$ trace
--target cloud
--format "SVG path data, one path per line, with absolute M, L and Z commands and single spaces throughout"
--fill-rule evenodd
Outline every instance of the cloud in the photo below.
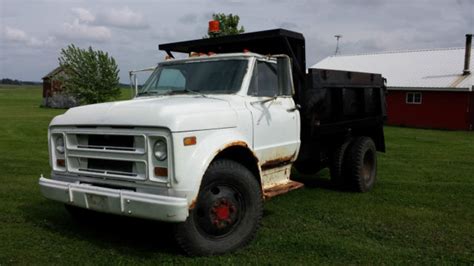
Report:
M 293 30 L 298 28 L 298 25 L 292 22 L 281 22 L 283 23 L 279 23 L 277 26 L 280 28 Z
M 185 24 L 193 24 L 197 22 L 198 16 L 195 14 L 187 14 L 183 16 L 181 16 L 178 20 L 179 22 Z
M 149 27 L 148 23 L 147 23 L 142 14 L 136 12 L 127 7 L 123 7 L 118 9 L 112 8 L 111 9 L 99 14 L 97 20 L 97 24 L 103 25 L 120 28 L 129 29 L 144 29 Z
M 72 23 L 68 22 L 63 23 L 60 32 L 58 33 L 58 37 L 69 40 L 80 40 L 96 42 L 106 42 L 112 38 L 112 34 L 110 29 L 104 26 L 98 25 L 95 24 L 96 18 L 88 9 L 82 8 L 72 8 L 71 10 L 75 17 Z
M 29 39 L 26 33 L 23 31 L 19 29 L 13 28 L 6 26 L 4 29 L 4 34 L 5 38 L 7 41 L 20 42 L 27 42 Z
M 81 23 L 81 19 L 76 19 L 71 23 L 63 23 L 61 31 L 58 36 L 60 37 L 72 40 L 83 40 L 97 42 L 104 42 L 110 40 L 112 36 L 111 30 L 104 26 L 97 26 Z
M 95 20 L 95 16 L 88 10 L 84 8 L 72 8 L 72 12 L 77 16 L 80 22 L 82 22 L 89 23 L 94 21 Z
M 35 37 L 30 36 L 24 31 L 20 29 L 7 26 L 5 26 L 2 31 L 4 39 L 8 42 L 19 43 L 32 47 L 38 47 L 45 46 L 49 45 L 53 43 L 55 39 L 54 37 L 47 37 L 46 39 L 42 40 L 38 39 Z

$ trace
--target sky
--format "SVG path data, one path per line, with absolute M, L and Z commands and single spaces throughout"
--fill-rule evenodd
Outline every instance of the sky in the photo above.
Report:
M 466 33 L 474 33 L 474 0 L 332 0 L 248 0 L 202 0 L 198 1 L 170 0 L 139 0 L 131 1 L 109 0 L 46 0 L 42 1 L 26 0 L 0 0 L 0 78 L 9 78 L 27 81 L 40 81 L 43 76 L 57 66 L 61 49 L 72 43 L 82 48 L 90 47 L 105 51 L 115 58 L 119 66 L 121 83 L 128 83 L 128 71 L 152 66 L 164 59 L 165 53 L 158 50 L 158 44 L 202 38 L 207 32 L 208 23 L 213 13 L 239 14 L 241 25 L 249 32 L 279 28 L 283 28 L 303 33 L 306 41 L 307 66 L 311 66 L 326 57 L 334 54 L 336 46 L 336 35 L 342 35 L 339 53 L 344 54 L 370 53 L 384 51 L 460 47 L 464 46 Z

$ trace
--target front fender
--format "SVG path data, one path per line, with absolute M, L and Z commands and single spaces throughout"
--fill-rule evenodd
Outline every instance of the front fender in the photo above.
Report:
M 173 189 L 185 193 L 188 200 L 188 203 L 191 207 L 198 194 L 203 176 L 210 164 L 219 153 L 225 149 L 232 146 L 242 146 L 247 147 L 251 150 L 250 140 L 240 133 L 235 128 L 225 129 L 200 131 L 181 133 L 173 133 L 174 159 L 173 157 L 174 169 L 174 180 Z M 196 136 L 196 145 L 188 146 L 184 146 L 183 139 L 191 136 Z

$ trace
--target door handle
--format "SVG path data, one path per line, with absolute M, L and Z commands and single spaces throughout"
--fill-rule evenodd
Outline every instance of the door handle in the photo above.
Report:
M 293 112 L 297 110 L 300 110 L 301 108 L 302 107 L 298 104 L 295 104 L 295 107 L 287 109 L 287 112 Z

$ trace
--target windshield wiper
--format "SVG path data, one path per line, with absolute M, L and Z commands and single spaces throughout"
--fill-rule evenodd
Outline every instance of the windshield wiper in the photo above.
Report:
M 137 96 L 150 95 L 154 95 L 159 93 L 156 91 L 143 91 L 145 92 L 141 92 L 137 94 Z
M 142 92 L 137 94 L 137 96 L 154 95 L 168 95 L 185 94 L 190 93 L 202 96 L 203 97 L 207 98 L 208 96 L 198 91 L 187 89 L 183 89 L 185 90 L 176 90 L 158 91 L 148 91 Z
M 206 98 L 209 97 L 204 94 L 198 91 L 187 89 L 185 89 L 182 91 L 179 92 L 190 93 L 202 96 L 202 97 Z

